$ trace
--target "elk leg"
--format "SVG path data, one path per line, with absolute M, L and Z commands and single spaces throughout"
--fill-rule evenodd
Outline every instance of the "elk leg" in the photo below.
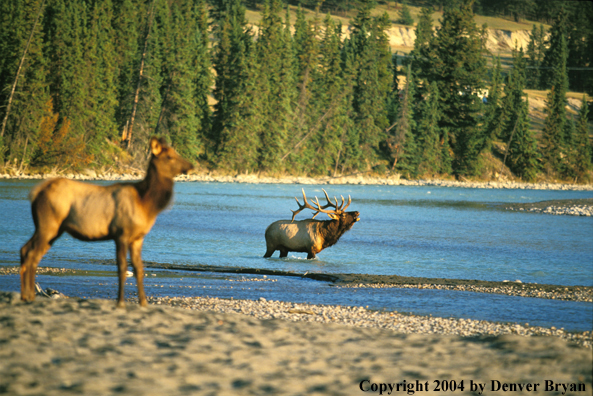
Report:
M 50 248 L 52 243 L 61 235 L 58 231 L 52 232 L 40 232 L 38 227 L 34 234 L 28 242 L 22 247 L 20 252 L 21 260 L 20 279 L 21 277 L 21 300 L 26 301 L 33 301 L 35 297 L 35 278 L 37 266 L 44 255 Z M 51 237 L 46 236 L 51 234 Z
M 287 257 L 289 251 L 285 249 L 280 249 L 280 258 L 284 258 Z
M 118 277 L 119 283 L 117 308 L 125 308 L 125 302 L 124 289 L 126 277 L 127 267 L 127 244 L 121 240 L 116 240 L 116 258 L 118 269 Z
M 276 250 L 268 248 L 266 251 L 265 255 L 262 257 L 267 258 L 268 258 L 272 256 L 275 251 Z
M 142 306 L 147 306 L 147 300 L 145 295 L 143 282 L 144 276 L 143 264 L 141 258 L 141 252 L 143 243 L 143 239 L 139 239 L 131 243 L 130 248 L 130 255 L 132 264 L 134 268 L 134 272 L 137 283 L 139 304 Z
M 316 257 L 315 251 L 312 249 L 308 252 L 307 259 L 315 259 Z

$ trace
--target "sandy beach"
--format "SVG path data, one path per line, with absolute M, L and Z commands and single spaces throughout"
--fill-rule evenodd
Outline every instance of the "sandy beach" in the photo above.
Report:
M 37 299 L 32 303 L 21 303 L 18 293 L 0 292 L 0 393 L 12 395 L 122 394 L 129 395 L 231 395 L 289 395 L 416 394 L 429 393 L 450 394 L 561 394 L 592 395 L 592 367 L 591 350 L 555 337 L 507 335 L 465 337 L 427 334 L 407 334 L 395 331 L 327 323 L 316 323 L 278 319 L 259 319 L 248 315 L 195 310 L 151 304 L 147 309 L 131 303 L 124 310 L 116 309 L 114 301 L 76 299 Z M 453 392 L 443 389 L 458 388 Z

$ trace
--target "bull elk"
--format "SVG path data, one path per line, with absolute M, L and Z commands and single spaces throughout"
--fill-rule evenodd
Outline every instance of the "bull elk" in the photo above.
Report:
M 138 182 L 119 183 L 107 186 L 101 186 L 60 178 L 42 182 L 31 191 L 30 196 L 35 231 L 32 237 L 21 249 L 21 300 L 32 301 L 35 297 L 35 274 L 39 261 L 57 239 L 65 232 L 82 241 L 93 241 L 114 240 L 116 247 L 116 258 L 119 278 L 118 307 L 124 307 L 124 287 L 127 269 L 127 256 L 128 250 L 137 282 L 139 303 L 142 307 L 147 305 L 143 282 L 144 271 L 141 256 L 143 240 L 153 225 L 157 216 L 170 202 L 173 192 L 173 177 L 193 169 L 193 165 L 182 157 L 162 139 L 154 137 L 150 140 L 151 156 L 145 178 Z
M 280 250 L 280 257 L 286 257 L 289 252 L 303 252 L 308 254 L 306 259 L 314 259 L 320 251 L 335 244 L 345 232 L 351 229 L 354 223 L 360 220 L 358 211 L 350 212 L 344 212 L 351 202 L 350 195 L 346 205 L 343 196 L 340 206 L 336 197 L 334 204 L 329 198 L 327 192 L 323 190 L 327 201 L 327 205 L 321 206 L 317 198 L 309 204 L 303 188 L 304 205 L 301 204 L 295 196 L 299 209 L 293 212 L 292 221 L 284 220 L 277 221 L 268 226 L 265 232 L 265 236 L 267 249 L 264 258 L 269 258 L 276 250 Z M 315 211 L 313 218 L 294 222 L 295 216 L 304 209 L 310 209 Z M 326 213 L 331 219 L 323 221 L 313 219 L 320 213 Z M 330 207 L 334 209 L 325 210 Z

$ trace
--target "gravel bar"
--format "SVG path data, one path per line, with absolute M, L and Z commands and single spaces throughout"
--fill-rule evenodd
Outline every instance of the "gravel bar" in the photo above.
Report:
M 554 327 L 548 328 L 515 323 L 501 323 L 479 320 L 410 315 L 391 311 L 387 312 L 368 310 L 363 307 L 349 306 L 318 305 L 276 301 L 269 301 L 262 297 L 258 300 L 241 300 L 206 297 L 164 297 L 156 298 L 148 298 L 150 304 L 170 306 L 201 311 L 210 311 L 220 313 L 236 313 L 250 316 L 260 319 L 279 319 L 283 320 L 325 323 L 333 323 L 364 328 L 374 328 L 390 330 L 401 333 L 457 335 L 467 337 L 513 334 L 524 336 L 547 336 L 558 337 L 588 348 L 592 348 L 593 342 L 593 331 L 577 332 L 569 332 Z M 129 300 L 130 305 L 136 303 L 133 298 Z

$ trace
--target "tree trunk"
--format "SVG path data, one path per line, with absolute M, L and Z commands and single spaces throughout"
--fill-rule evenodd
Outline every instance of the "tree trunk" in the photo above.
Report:
M 26 46 L 20 61 L 15 78 L 8 101 L 6 112 L 5 116 L 3 120 L 2 125 L 0 132 L 0 137 L 4 136 L 5 129 L 7 121 L 11 108 L 13 97 L 24 62 L 27 53 L 35 31 L 39 18 L 42 12 L 45 1 L 46 0 L 42 0 L 39 10 L 32 29 Z

